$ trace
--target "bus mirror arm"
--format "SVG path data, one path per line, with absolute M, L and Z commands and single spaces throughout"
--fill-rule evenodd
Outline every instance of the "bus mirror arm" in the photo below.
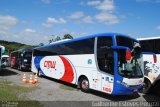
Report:
M 110 47 L 114 50 L 131 50 L 127 47 L 123 46 L 112 46 Z
M 125 50 L 126 54 L 126 56 L 125 56 L 127 61 L 130 61 L 132 57 L 132 54 L 130 48 L 123 46 L 112 46 L 112 49 L 117 51 L 118 50 Z
M 145 54 L 149 55 L 147 54 L 152 55 L 153 55 L 153 59 L 155 64 L 157 62 L 157 58 L 155 53 L 151 52 L 143 52 L 141 53 L 145 55 Z
M 157 55 L 155 53 L 151 52 L 142 52 L 142 54 L 146 54 Z

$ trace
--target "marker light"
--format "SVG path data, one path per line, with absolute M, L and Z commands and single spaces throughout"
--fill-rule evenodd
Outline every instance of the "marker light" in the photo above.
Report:
M 126 50 L 126 60 L 130 60 L 131 58 L 131 51 L 130 50 Z
M 154 63 L 158 62 L 157 61 L 157 59 L 156 55 L 153 55 Z

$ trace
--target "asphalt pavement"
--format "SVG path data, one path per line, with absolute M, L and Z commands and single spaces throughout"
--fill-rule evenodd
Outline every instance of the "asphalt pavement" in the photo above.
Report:
M 160 97 L 157 95 L 152 93 L 148 94 L 144 94 L 140 93 L 135 95 L 121 96 L 116 96 L 110 95 L 100 92 L 91 90 L 90 93 L 85 93 L 81 91 L 74 85 L 73 85 L 63 82 L 53 79 L 44 77 L 42 78 L 38 78 L 38 83 L 33 85 L 37 86 L 36 90 L 26 94 L 24 96 L 32 100 L 40 101 L 45 107 L 60 106 L 70 107 L 73 106 L 81 107 L 81 106 L 85 107 L 94 106 L 119 106 L 158 106 L 160 105 Z M 23 73 L 26 73 L 28 80 L 30 74 L 34 74 L 31 72 L 24 72 L 11 68 L 7 67 L 9 68 L 2 69 L 2 70 L 0 73 L 0 79 L 4 79 L 8 81 L 11 81 L 13 84 L 28 87 L 32 86 L 28 84 L 22 84 L 22 81 L 21 83 Z M 71 90 L 66 89 L 61 87 L 63 86 L 71 88 Z

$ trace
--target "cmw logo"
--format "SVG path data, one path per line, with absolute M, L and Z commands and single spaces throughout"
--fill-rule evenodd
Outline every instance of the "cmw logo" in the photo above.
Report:
M 44 67 L 49 68 L 47 69 L 51 68 L 55 69 L 56 63 L 56 61 L 45 61 L 44 63 Z

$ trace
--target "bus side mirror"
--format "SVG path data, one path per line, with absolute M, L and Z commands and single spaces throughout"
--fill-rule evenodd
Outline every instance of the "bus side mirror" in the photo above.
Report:
M 131 50 L 127 47 L 123 46 L 112 46 L 110 47 L 114 50 Z
M 115 50 L 124 50 L 126 55 L 125 56 L 127 61 L 129 61 L 131 59 L 132 55 L 131 51 L 128 47 L 122 46 L 112 46 L 112 49 Z

